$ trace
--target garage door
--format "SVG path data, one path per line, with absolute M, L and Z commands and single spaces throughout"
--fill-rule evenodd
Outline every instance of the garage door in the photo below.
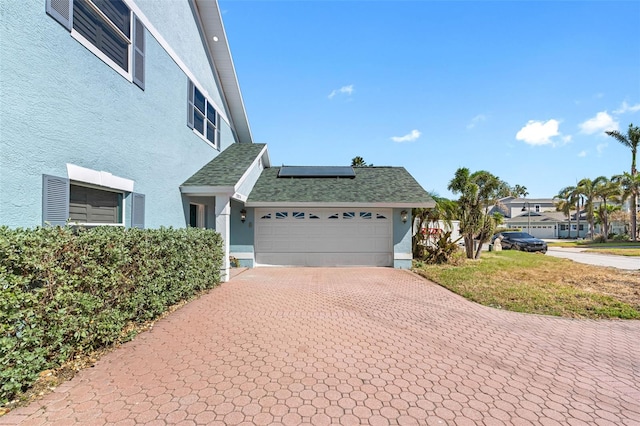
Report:
M 530 234 L 537 238 L 555 238 L 555 230 L 554 225 L 541 225 L 537 226 L 531 226 L 530 230 Z
M 392 209 L 371 210 L 361 209 L 256 209 L 255 249 L 256 263 L 264 265 L 317 266 L 393 266 L 392 227 Z

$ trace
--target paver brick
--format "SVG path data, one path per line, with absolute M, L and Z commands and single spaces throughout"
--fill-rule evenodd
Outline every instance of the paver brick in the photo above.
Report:
M 246 271 L 155 324 L 152 330 L 138 336 L 38 401 L 0 417 L 0 424 L 297 424 L 428 424 L 449 425 L 484 424 L 640 424 L 640 321 L 572 320 L 506 312 L 474 304 L 409 272 L 382 268 L 260 268 Z

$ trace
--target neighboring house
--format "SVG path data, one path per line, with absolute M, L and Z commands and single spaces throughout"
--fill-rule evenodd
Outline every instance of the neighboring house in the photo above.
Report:
M 499 212 L 505 216 L 504 225 L 508 228 L 519 228 L 538 238 L 572 238 L 585 238 L 589 233 L 589 224 L 583 212 L 582 212 L 579 225 L 574 211 L 571 217 L 571 222 L 563 213 L 556 210 L 555 200 L 551 198 L 528 199 L 511 197 L 507 197 L 500 200 L 499 205 L 492 210 Z
M 353 176 L 344 176 L 345 169 L 321 168 L 326 177 L 299 176 L 300 169 L 271 168 L 267 147 L 253 142 L 217 1 L 207 0 L 113 0 L 108 2 L 88 0 L 3 1 L 0 46 L 2 53 L 0 120 L 0 224 L 15 227 L 74 224 L 132 227 L 189 226 L 217 229 L 225 240 L 225 253 L 239 258 L 242 264 L 331 265 L 375 265 L 409 267 L 411 260 L 411 207 L 432 207 L 433 201 L 403 168 L 357 168 Z M 277 177 L 288 170 L 293 176 Z
M 500 199 L 498 205 L 493 208 L 492 211 L 498 211 L 506 217 L 515 217 L 524 214 L 528 214 L 529 208 L 532 213 L 555 212 L 557 210 L 553 199 L 544 198 L 540 199 L 517 198 L 512 196 Z

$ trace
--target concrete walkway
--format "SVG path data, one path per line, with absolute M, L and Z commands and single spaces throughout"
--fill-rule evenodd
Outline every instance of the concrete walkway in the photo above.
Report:
M 571 320 L 505 312 L 473 304 L 406 271 L 381 268 L 263 268 L 244 271 L 229 282 L 157 323 L 152 331 L 141 334 L 41 400 L 0 418 L 0 424 L 116 424 L 120 425 L 217 424 L 409 425 L 413 424 L 466 425 L 536 424 L 551 425 L 640 425 L 640 321 L 609 321 Z
M 587 249 L 579 248 L 548 247 L 547 255 L 573 260 L 575 262 L 599 266 L 612 267 L 620 269 L 636 271 L 640 270 L 640 257 L 636 256 L 624 256 L 598 253 L 584 251 Z

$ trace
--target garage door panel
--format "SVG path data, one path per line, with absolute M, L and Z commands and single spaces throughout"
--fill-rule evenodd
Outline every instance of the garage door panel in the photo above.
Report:
M 374 211 L 353 209 L 256 209 L 256 263 L 261 264 L 304 266 L 393 266 L 392 248 L 392 225 L 390 220 L 391 210 Z M 387 219 L 377 219 L 383 216 Z

